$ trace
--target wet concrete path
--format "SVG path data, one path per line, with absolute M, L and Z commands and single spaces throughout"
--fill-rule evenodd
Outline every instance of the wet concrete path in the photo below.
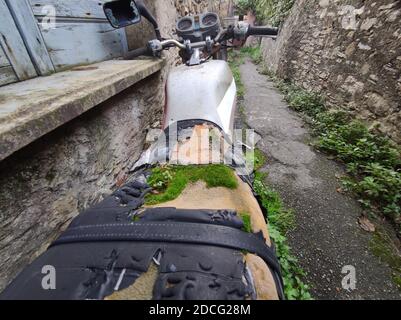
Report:
M 400 293 L 391 279 L 391 270 L 368 251 L 368 246 L 371 236 L 358 226 L 357 220 L 361 213 L 361 209 L 357 202 L 350 197 L 336 192 L 340 185 L 336 177 L 344 172 L 341 167 L 309 146 L 310 137 L 302 119 L 294 112 L 288 108 L 281 95 L 267 77 L 258 73 L 257 68 L 251 61 L 247 60 L 240 68 L 242 80 L 246 90 L 244 101 L 244 122 L 263 137 L 258 146 L 268 157 L 268 164 L 263 170 L 269 172 L 268 183 L 280 193 L 286 206 L 295 210 L 297 226 L 288 236 L 294 254 L 299 258 L 300 264 L 308 274 L 305 281 L 312 286 L 312 294 L 315 299 L 401 299 Z M 341 273 L 344 266 L 355 266 L 357 279 L 356 290 L 348 292 L 342 288 L 342 280 L 345 275 Z

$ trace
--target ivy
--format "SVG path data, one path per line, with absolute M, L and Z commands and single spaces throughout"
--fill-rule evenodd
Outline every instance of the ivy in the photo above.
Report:
M 246 14 L 249 10 L 253 11 L 257 18 L 260 22 L 267 23 L 274 26 L 278 26 L 283 22 L 290 12 L 294 4 L 295 0 L 237 0 L 236 3 L 237 7 L 241 13 Z

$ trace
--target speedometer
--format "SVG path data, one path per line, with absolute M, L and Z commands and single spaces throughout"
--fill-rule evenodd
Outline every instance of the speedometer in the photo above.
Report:
M 213 13 L 208 13 L 204 15 L 202 19 L 202 24 L 206 27 L 214 26 L 217 22 L 218 24 L 219 19 L 217 15 Z
M 188 18 L 183 18 L 179 20 L 177 24 L 177 29 L 180 31 L 187 31 L 191 29 L 192 29 L 193 25 L 192 19 Z

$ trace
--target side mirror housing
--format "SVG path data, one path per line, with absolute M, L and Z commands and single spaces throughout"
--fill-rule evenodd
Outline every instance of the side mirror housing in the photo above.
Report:
M 103 5 L 103 9 L 108 20 L 111 25 L 115 28 L 122 28 L 131 25 L 139 23 L 141 20 L 141 13 L 137 5 L 134 0 L 117 0 L 115 1 L 107 2 Z

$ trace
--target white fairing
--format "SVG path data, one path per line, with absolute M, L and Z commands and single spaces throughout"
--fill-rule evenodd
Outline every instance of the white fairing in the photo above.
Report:
M 204 64 L 190 67 L 186 66 L 181 66 L 172 70 L 168 77 L 167 84 L 167 105 L 165 113 L 164 129 L 176 122 L 184 120 L 206 120 L 216 124 L 228 134 L 232 134 L 233 130 L 235 113 L 236 93 L 236 85 L 231 71 L 228 65 L 225 61 L 213 60 Z

